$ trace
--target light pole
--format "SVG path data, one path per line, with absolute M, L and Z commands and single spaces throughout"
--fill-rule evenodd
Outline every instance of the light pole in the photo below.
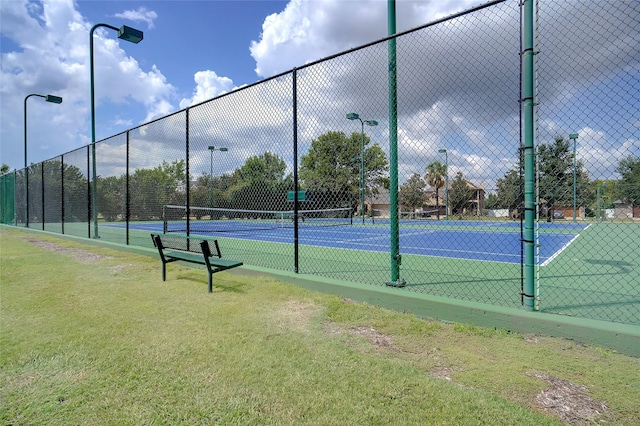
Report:
M 208 146 L 208 150 L 210 150 L 210 204 L 209 202 L 210 208 L 213 208 L 213 152 L 218 151 L 225 152 L 229 150 L 225 147 L 216 148 L 213 146 Z
M 350 120 L 359 120 L 361 123 L 361 155 L 360 178 L 360 189 L 361 209 L 362 223 L 365 224 L 365 188 L 364 169 L 365 165 L 364 154 L 364 124 L 371 126 L 377 126 L 378 122 L 374 120 L 362 120 L 357 113 L 346 113 L 346 118 Z
M 576 187 L 577 183 L 576 156 L 576 141 L 578 138 L 578 133 L 573 133 L 568 136 L 573 142 L 573 223 L 576 223 L 577 194 Z
M 438 152 L 440 153 L 444 153 L 445 155 L 445 187 L 446 199 L 445 203 L 446 205 L 446 220 L 448 220 L 449 204 L 449 195 L 448 174 L 448 154 L 447 149 L 439 149 Z
M 96 29 L 100 27 L 105 27 L 113 30 L 118 31 L 118 38 L 137 44 L 143 39 L 143 32 L 125 25 L 119 28 L 103 23 L 98 23 L 93 26 L 90 31 L 90 89 L 91 123 L 92 159 L 92 212 L 94 224 L 94 238 L 99 238 L 98 231 L 97 195 L 96 151 L 95 144 L 96 140 L 95 133 L 95 101 L 94 78 L 93 36 Z
M 25 97 L 24 102 L 24 162 L 25 184 L 25 227 L 29 226 L 28 194 L 28 173 L 27 166 L 28 168 L 27 155 L 27 102 L 28 98 L 34 96 L 44 98 L 48 102 L 58 104 L 62 103 L 62 97 L 51 95 L 30 94 Z

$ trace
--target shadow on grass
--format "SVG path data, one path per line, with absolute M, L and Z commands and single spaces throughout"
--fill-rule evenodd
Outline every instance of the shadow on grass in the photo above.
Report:
M 218 280 L 216 278 L 215 273 L 214 275 L 212 285 L 213 289 L 216 289 L 222 292 L 237 293 L 242 294 L 246 294 L 247 292 L 244 288 L 248 285 L 244 283 L 232 282 L 226 282 L 223 284 Z M 177 279 L 184 280 L 199 284 L 202 284 L 206 290 L 207 284 L 207 280 L 206 273 L 204 277 L 194 276 L 188 273 L 177 274 Z

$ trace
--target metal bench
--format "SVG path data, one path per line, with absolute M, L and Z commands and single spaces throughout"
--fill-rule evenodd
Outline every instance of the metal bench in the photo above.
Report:
M 154 245 L 158 250 L 160 258 L 162 262 L 162 279 L 166 282 L 166 264 L 175 261 L 182 261 L 205 265 L 208 271 L 208 292 L 212 293 L 212 275 L 217 272 L 237 267 L 243 265 L 243 262 L 231 260 L 222 259 L 220 249 L 217 240 L 209 240 L 181 235 L 151 234 Z M 215 249 L 215 253 L 211 252 L 210 242 L 212 242 Z

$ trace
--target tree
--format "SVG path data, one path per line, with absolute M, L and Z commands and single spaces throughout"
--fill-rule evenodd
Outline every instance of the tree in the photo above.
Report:
M 242 166 L 234 171 L 232 178 L 234 184 L 229 190 L 230 203 L 234 208 L 245 209 L 270 210 L 284 210 L 290 208 L 287 204 L 286 196 L 288 191 L 293 189 L 293 179 L 291 174 L 285 175 L 287 167 L 286 162 L 276 154 L 266 152 L 260 155 L 249 157 Z
M 439 209 L 439 189 L 445 185 L 446 181 L 447 170 L 447 166 L 442 164 L 438 161 L 434 161 L 428 165 L 425 170 L 425 178 L 431 187 L 435 188 L 436 192 L 436 203 L 437 215 L 438 219 L 440 218 Z
M 162 164 L 152 169 L 137 169 L 130 177 L 130 185 L 131 217 L 140 220 L 156 219 L 162 217 L 162 210 L 164 205 L 170 204 L 185 205 L 186 201 L 184 192 L 177 189 L 184 186 L 186 177 L 184 160 L 177 160 L 170 163 L 163 161 Z
M 496 206 L 492 208 L 505 208 L 511 211 L 517 209 L 521 206 L 523 199 L 522 182 L 518 170 L 509 170 L 504 176 L 503 178 L 498 179 L 496 185 L 497 187 Z
M 235 175 L 239 181 L 252 185 L 260 184 L 270 189 L 278 189 L 282 184 L 285 178 L 286 164 L 282 158 L 275 154 L 266 152 L 258 156 L 254 156 L 250 157 L 246 160 L 245 164 L 235 171 Z
M 64 163 L 63 169 L 64 187 L 63 185 L 64 197 L 64 218 L 65 222 L 84 222 L 88 220 L 88 207 L 89 203 L 88 196 L 89 192 L 88 185 L 88 180 L 81 169 L 74 165 Z
M 399 200 L 400 204 L 413 210 L 422 207 L 424 203 L 424 189 L 426 184 L 419 173 L 415 173 L 400 187 L 399 194 Z
M 312 141 L 310 151 L 301 157 L 300 178 L 304 187 L 314 196 L 313 204 L 315 208 L 336 207 L 349 207 L 355 210 L 359 199 L 360 177 L 361 133 L 352 133 L 348 138 L 343 132 L 329 131 Z M 364 169 L 365 193 L 371 195 L 376 194 L 379 186 L 383 185 L 388 171 L 388 164 L 385 153 L 378 144 L 366 147 L 371 141 L 365 134 Z
M 485 203 L 485 208 L 490 210 L 499 209 L 503 208 L 503 204 L 498 195 L 494 193 L 489 193 L 487 196 Z
M 10 166 L 4 163 L 0 166 L 0 175 L 4 174 L 10 171 Z
M 638 205 L 640 202 L 640 157 L 630 155 L 619 162 L 619 167 L 615 170 L 621 174 L 622 178 L 619 187 L 619 192 L 625 201 L 633 205 Z
M 557 136 L 553 143 L 540 145 L 538 152 L 539 192 L 549 217 L 553 214 L 553 205 L 572 206 L 574 190 L 573 186 L 574 156 L 571 149 L 571 141 Z M 576 162 L 576 199 L 577 206 L 585 206 L 592 195 L 588 176 L 581 161 Z
M 465 209 L 469 204 L 472 192 L 463 176 L 462 172 L 457 172 L 456 176 L 453 181 L 449 192 L 450 206 L 453 214 L 458 214 L 461 220 Z
M 126 213 L 125 209 L 126 193 L 126 177 L 123 175 L 119 177 L 113 176 L 97 179 L 97 199 L 100 212 L 106 221 L 125 220 Z

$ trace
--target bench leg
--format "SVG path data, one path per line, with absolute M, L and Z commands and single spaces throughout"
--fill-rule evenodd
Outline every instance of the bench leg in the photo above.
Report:
M 208 274 L 208 292 L 211 293 L 212 293 L 212 274 L 210 271 Z
M 162 280 L 165 281 L 166 281 L 166 265 L 163 261 L 162 266 Z

